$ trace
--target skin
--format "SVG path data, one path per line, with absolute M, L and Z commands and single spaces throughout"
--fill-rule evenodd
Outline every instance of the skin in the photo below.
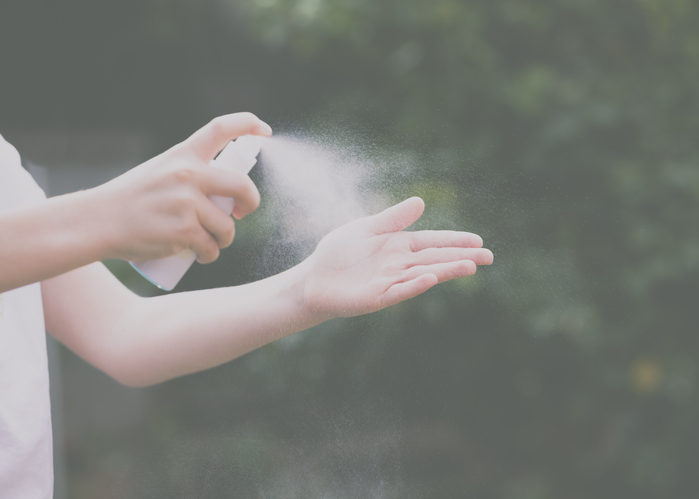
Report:
M 235 222 L 213 205 L 207 196 L 214 194 L 235 198 L 234 218 L 241 219 L 259 206 L 260 195 L 248 176 L 206 166 L 229 141 L 243 134 L 271 135 L 271 129 L 251 113 L 239 113 L 215 119 L 185 141 L 101 187 L 51 199 L 41 205 L 0 214 L 0 292 L 41 280 L 47 330 L 74 352 L 125 385 L 145 386 L 222 364 L 263 345 L 335 317 L 348 317 L 373 312 L 419 295 L 440 282 L 475 274 L 478 265 L 490 265 L 494 257 L 476 234 L 451 231 L 404 231 L 423 214 L 424 204 L 418 197 L 409 199 L 378 214 L 353 221 L 325 236 L 309 259 L 287 271 L 264 280 L 240 286 L 142 298 L 129 291 L 98 261 L 107 258 L 141 260 L 163 257 L 191 248 L 203 264 L 213 261 L 234 239 Z
M 171 255 L 187 248 L 193 249 L 201 263 L 210 263 L 218 257 L 219 249 L 231 244 L 235 231 L 235 221 L 213 205 L 207 196 L 215 194 L 235 198 L 236 204 L 233 216 L 239 220 L 259 207 L 260 196 L 253 182 L 243 173 L 212 168 L 207 165 L 231 139 L 247 134 L 271 136 L 270 127 L 250 113 L 239 113 L 216 118 L 182 143 L 100 187 L 49 199 L 46 203 L 28 208 L 0 213 L 0 235 L 7 234 L 0 246 L 0 292 L 45 279 L 105 258 L 118 258 L 128 260 L 144 260 Z

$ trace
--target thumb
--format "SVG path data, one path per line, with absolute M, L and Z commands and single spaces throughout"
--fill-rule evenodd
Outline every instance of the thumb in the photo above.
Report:
M 184 145 L 188 147 L 201 159 L 208 164 L 230 141 L 244 135 L 253 134 L 251 135 L 271 136 L 272 130 L 268 125 L 253 114 L 244 112 L 226 115 L 215 118 L 184 141 Z
M 412 197 L 377 214 L 369 218 L 371 230 L 376 234 L 380 234 L 400 231 L 408 227 L 420 218 L 425 208 L 424 201 L 418 197 Z

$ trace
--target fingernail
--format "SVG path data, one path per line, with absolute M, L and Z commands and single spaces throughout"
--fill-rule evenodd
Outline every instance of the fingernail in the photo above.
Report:
M 263 130 L 266 134 L 271 136 L 273 132 L 271 126 L 266 123 L 262 121 L 260 122 Z

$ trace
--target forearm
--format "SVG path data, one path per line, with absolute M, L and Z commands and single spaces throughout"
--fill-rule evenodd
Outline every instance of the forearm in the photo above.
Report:
M 111 374 L 127 385 L 148 385 L 222 364 L 266 344 L 320 323 L 324 318 L 307 310 L 304 304 L 299 275 L 303 270 L 298 267 L 261 281 L 241 286 L 181 293 L 139 300 L 116 326 L 117 330 L 108 335 L 116 341 L 112 347 L 115 369 Z
M 490 251 L 482 248 L 482 238 L 473 234 L 449 231 L 428 231 L 408 232 L 402 230 L 419 217 L 424 206 L 421 200 L 413 198 L 375 215 L 346 224 L 325 237 L 311 256 L 298 266 L 274 277 L 242 286 L 176 294 L 152 298 L 139 298 L 127 290 L 99 263 L 42 282 L 44 307 L 48 330 L 76 353 L 121 382 L 130 385 L 146 385 L 216 366 L 280 338 L 311 327 L 332 317 L 358 315 L 373 312 L 416 296 L 440 282 L 472 275 L 478 265 L 489 265 L 494 257 Z
M 230 244 L 234 234 L 234 222 L 211 202 L 210 196 L 214 195 L 234 198 L 236 208 L 233 214 L 240 219 L 255 209 L 259 203 L 259 194 L 251 180 L 244 174 L 207 166 L 232 139 L 247 134 L 271 136 L 270 127 L 250 113 L 237 113 L 216 118 L 185 141 L 102 186 L 86 191 L 53 198 L 42 204 L 0 214 L 0 292 L 53 277 L 106 258 L 119 258 L 127 260 L 146 260 L 165 257 L 189 248 L 195 252 L 200 262 L 208 263 L 216 259 L 220 248 Z
M 77 193 L 56 197 L 34 206 L 0 213 L 0 292 L 12 289 L 49 278 L 102 259 L 109 257 L 108 229 L 100 218 L 92 191 L 83 191 Z

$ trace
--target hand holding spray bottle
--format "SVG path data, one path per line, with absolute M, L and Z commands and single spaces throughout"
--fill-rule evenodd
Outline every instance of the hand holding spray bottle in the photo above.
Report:
M 140 274 L 162 290 L 170 291 L 174 288 L 196 259 L 196 254 L 188 249 L 174 255 L 160 259 L 134 262 L 129 262 Z M 250 135 L 245 135 L 229 143 L 216 158 L 209 163 L 209 166 L 239 171 L 248 174 L 256 163 L 263 137 Z M 215 205 L 227 214 L 231 214 L 234 208 L 234 199 L 213 195 L 209 198 Z

